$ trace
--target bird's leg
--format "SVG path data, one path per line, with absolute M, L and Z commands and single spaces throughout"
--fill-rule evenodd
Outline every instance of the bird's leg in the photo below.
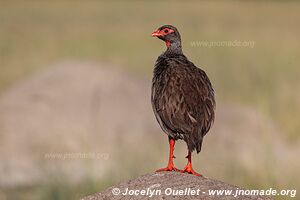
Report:
M 179 170 L 181 171 L 179 172 L 192 174 L 198 176 L 202 176 L 202 175 L 194 171 L 192 167 L 191 154 L 190 150 L 189 152 L 188 150 L 188 154 L 186 158 L 188 159 L 188 162 L 184 170 Z
M 156 170 L 156 172 L 169 171 L 180 171 L 176 168 L 175 168 L 173 161 L 173 158 L 175 158 L 174 153 L 175 140 L 171 138 L 169 138 L 170 149 L 169 160 L 167 167 L 165 168 L 160 169 Z

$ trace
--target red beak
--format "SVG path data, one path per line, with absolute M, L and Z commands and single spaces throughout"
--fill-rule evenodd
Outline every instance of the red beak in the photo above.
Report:
M 153 37 L 162 36 L 162 33 L 161 35 L 160 30 L 158 30 L 154 31 L 151 35 Z

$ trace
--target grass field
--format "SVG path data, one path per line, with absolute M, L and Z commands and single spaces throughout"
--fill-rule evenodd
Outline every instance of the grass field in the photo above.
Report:
M 57 3 L 45 2 L 15 2 L 1 2 L 0 15 L 0 37 L 1 41 L 0 48 L 1 71 L 0 78 L 0 92 L 17 80 L 49 64 L 61 59 L 85 59 L 116 64 L 122 67 L 143 73 L 150 76 L 155 58 L 163 49 L 162 44 L 148 35 L 161 24 L 169 23 L 177 26 L 182 33 L 184 49 L 187 55 L 197 64 L 203 66 L 213 79 L 219 98 L 226 101 L 235 101 L 257 106 L 276 121 L 288 136 L 292 138 L 299 136 L 300 126 L 297 115 L 300 111 L 299 95 L 297 92 L 300 86 L 298 79 L 299 71 L 299 62 L 297 58 L 300 49 L 299 38 L 300 30 L 298 24 L 300 17 L 298 10 L 300 6 L 298 2 L 231 2 L 173 3 L 169 6 L 170 2 L 161 3 L 115 2 L 111 3 L 91 2 L 87 3 L 73 2 L 61 2 Z M 193 47 L 189 44 L 194 41 L 235 41 L 255 41 L 255 48 L 243 47 Z
M 299 142 L 300 125 L 299 121 L 300 105 L 300 86 L 299 78 L 300 70 L 299 54 L 300 50 L 300 12 L 300 3 L 292 1 L 234 1 L 210 2 L 206 1 L 196 2 L 144 2 L 124 1 L 120 2 L 72 1 L 53 2 L 49 1 L 42 2 L 34 1 L 0 1 L 0 96 L 20 80 L 48 66 L 61 60 L 86 60 L 112 64 L 150 79 L 155 59 L 165 48 L 161 41 L 150 37 L 151 32 L 163 24 L 173 24 L 180 30 L 185 54 L 197 65 L 202 67 L 209 74 L 215 87 L 218 101 L 225 103 L 232 102 L 237 105 L 254 107 L 275 123 L 283 138 L 287 139 L 292 147 Z M 105 184 L 87 180 L 85 184 L 61 188 L 58 181 L 47 183 L 40 187 L 34 189 L 36 195 L 45 199 L 70 199 L 99 189 L 99 184 L 103 188 L 116 180 L 108 179 Z M 193 46 L 192 42 L 207 42 L 219 42 L 226 41 L 251 41 L 255 43 L 253 47 L 210 46 Z M 19 197 L 17 193 L 12 199 L 32 199 L 23 191 Z M 79 194 L 72 194 L 75 189 Z M 248 186 L 252 184 L 250 178 Z

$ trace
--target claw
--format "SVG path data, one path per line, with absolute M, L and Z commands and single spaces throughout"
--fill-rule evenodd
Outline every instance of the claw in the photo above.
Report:
M 181 173 L 187 173 L 192 174 L 196 176 L 202 176 L 202 174 L 200 174 L 194 171 L 192 167 L 191 152 L 189 151 L 187 156 L 186 157 L 188 160 L 188 162 L 184 170 L 180 170 Z
M 180 171 L 180 170 L 174 167 L 173 160 L 175 157 L 173 153 L 174 153 L 175 140 L 170 138 L 169 139 L 170 149 L 169 162 L 167 167 L 166 168 L 162 168 L 155 171 L 157 172 L 168 171 Z
M 186 167 L 184 170 L 180 170 L 181 173 L 187 173 L 197 176 L 201 176 L 203 175 L 196 172 L 191 168 Z
M 157 172 L 170 171 L 181 171 L 173 166 L 167 166 L 166 168 L 162 168 L 155 171 Z

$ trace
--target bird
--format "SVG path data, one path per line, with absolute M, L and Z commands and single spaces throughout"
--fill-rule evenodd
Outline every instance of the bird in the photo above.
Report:
M 154 66 L 151 93 L 151 102 L 154 114 L 156 119 L 164 133 L 166 133 L 168 137 L 170 150 L 169 155 L 169 161 L 167 167 L 158 170 L 155 172 L 170 171 L 177 171 L 192 174 L 198 176 L 203 176 L 193 169 L 192 164 L 192 152 L 196 150 L 197 154 L 201 151 L 203 139 L 210 129 L 214 121 L 216 104 L 215 99 L 215 93 L 212 84 L 205 71 L 196 66 L 183 54 L 181 41 L 181 37 L 177 28 L 171 25 L 163 25 L 151 34 L 152 37 L 156 37 L 165 42 L 166 49 L 157 59 Z M 177 140 L 183 140 L 187 143 L 188 154 L 186 157 L 188 161 L 184 169 L 180 170 L 175 167 L 173 161 L 175 144 Z

